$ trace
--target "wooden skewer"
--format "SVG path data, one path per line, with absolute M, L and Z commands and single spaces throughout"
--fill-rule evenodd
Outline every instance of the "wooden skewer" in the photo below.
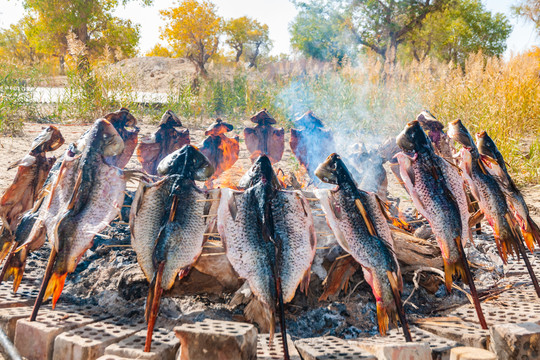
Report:
M 343 255 L 339 257 L 336 258 L 335 261 L 345 258 L 352 255 L 348 254 L 344 254 L 346 255 Z
M 202 199 L 198 200 L 194 200 L 197 202 L 208 202 L 219 201 L 222 199 Z
M 321 247 L 316 247 L 316 250 L 328 249 L 331 247 L 325 246 Z
M 317 216 L 322 217 L 320 216 L 324 217 L 327 215 L 323 214 L 316 214 L 313 216 Z
M 311 201 L 319 201 L 319 199 L 315 198 L 306 198 L 306 200 Z
M 124 247 L 128 248 L 133 247 L 129 244 L 118 244 L 114 245 L 102 245 L 106 248 L 117 247 Z
M 202 218 L 215 217 L 218 215 L 216 214 L 211 214 L 207 215 L 201 215 Z
M 221 253 L 214 253 L 202 254 L 201 257 L 214 256 L 218 256 L 227 254 L 224 252 Z

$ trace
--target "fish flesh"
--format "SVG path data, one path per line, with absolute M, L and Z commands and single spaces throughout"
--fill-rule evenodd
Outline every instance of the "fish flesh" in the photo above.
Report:
M 476 134 L 477 145 L 484 168 L 490 173 L 497 182 L 505 195 L 508 204 L 512 213 L 520 228 L 526 244 L 532 253 L 534 249 L 535 243 L 540 247 L 540 229 L 530 216 L 528 207 L 520 191 L 509 174 L 504 160 L 494 141 L 489 136 L 485 130 Z
M 208 159 L 192 145 L 186 145 L 163 159 L 158 166 L 156 171 L 165 178 L 153 184 L 146 184 L 141 182 L 134 199 L 130 216 L 130 226 L 132 237 L 132 245 L 137 255 L 137 260 L 150 284 L 149 294 L 146 306 L 146 314 L 148 327 L 145 351 L 150 351 L 153 331 L 163 291 L 168 290 L 173 286 L 176 279 L 182 279 L 187 274 L 202 252 L 205 232 L 208 224 L 206 216 L 210 209 L 211 203 L 207 201 L 211 194 L 198 188 L 194 181 L 204 181 L 212 175 L 213 168 Z
M 403 311 L 397 312 L 401 304 L 400 295 L 402 288 L 402 282 L 400 270 L 393 249 L 393 240 L 387 223 L 383 216 L 381 207 L 374 195 L 358 189 L 350 173 L 338 154 L 332 154 L 317 169 L 315 173 L 322 181 L 338 186 L 332 190 L 318 189 L 314 191 L 326 215 L 327 221 L 341 247 L 355 259 L 361 266 L 366 280 L 371 287 L 376 300 L 379 329 L 381 334 L 386 334 L 388 327 L 389 321 L 396 322 L 396 315 L 400 316 L 402 326 L 407 327 Z
M 73 272 L 86 250 L 92 246 L 95 235 L 102 231 L 118 214 L 123 203 L 125 184 L 123 173 L 119 168 L 106 164 L 104 159 L 121 153 L 124 148 L 123 141 L 113 126 L 106 119 L 97 119 L 86 137 L 87 141 L 81 153 L 77 154 L 68 149 L 64 156 L 60 169 L 52 186 L 42 215 L 48 238 L 52 245 L 51 253 L 40 291 L 30 319 L 34 321 L 42 301 L 52 295 L 54 307 L 61 294 L 67 274 Z

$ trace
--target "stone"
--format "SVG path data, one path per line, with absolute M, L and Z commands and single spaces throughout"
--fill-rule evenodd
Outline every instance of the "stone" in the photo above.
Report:
M 275 360 L 283 358 L 283 343 L 282 338 L 280 333 L 275 335 L 272 343 L 269 342 L 269 334 L 259 334 L 257 344 L 257 360 Z M 291 360 L 301 360 L 300 356 L 292 340 L 287 333 L 287 340 L 289 355 Z
M 161 359 L 166 360 L 174 360 L 178 349 L 180 345 L 180 341 L 176 337 L 173 331 L 162 328 L 155 328 L 153 334 L 151 350 L 150 352 L 144 352 L 144 346 L 146 338 L 147 330 L 142 330 L 129 337 L 128 337 L 117 343 L 112 344 L 105 348 L 105 355 L 112 355 L 132 359 L 157 360 Z
M 84 312 L 93 310 L 91 306 L 77 309 L 63 310 L 55 310 L 41 309 L 35 321 L 31 321 L 27 319 L 21 319 L 17 321 L 14 340 L 15 347 L 17 348 L 22 356 L 30 360 L 39 360 L 52 359 L 55 339 L 59 334 L 100 320 L 104 316 L 94 313 L 92 314 Z
M 175 328 L 176 335 L 180 340 L 180 347 L 178 359 L 183 360 L 229 359 L 254 360 L 257 358 L 257 331 L 253 325 L 245 323 L 211 320 L 206 318 L 204 321 L 192 324 L 184 324 Z
M 499 359 L 540 359 L 540 325 L 536 323 L 528 322 L 513 324 L 502 324 L 491 327 L 490 332 L 491 337 L 490 350 L 494 352 Z
M 94 360 L 105 354 L 105 348 L 112 344 L 120 341 L 140 331 L 145 328 L 144 319 L 134 324 L 127 319 L 117 317 L 108 320 L 97 322 L 61 334 L 55 339 L 53 360 Z
M 473 347 L 456 347 L 451 350 L 450 356 L 450 360 L 497 360 L 497 355 L 487 350 Z
M 362 360 L 374 360 L 377 358 L 368 352 L 344 340 L 331 336 L 324 337 L 320 337 L 296 340 L 295 345 L 303 360 L 328 360 L 332 359 L 341 360 L 349 359 Z

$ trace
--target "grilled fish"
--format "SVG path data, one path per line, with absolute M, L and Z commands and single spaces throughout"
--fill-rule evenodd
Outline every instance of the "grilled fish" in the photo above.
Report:
M 238 159 L 239 153 L 239 141 L 238 136 L 231 138 L 227 137 L 225 134 L 233 130 L 233 125 L 224 122 L 218 118 L 207 130 L 205 133 L 206 138 L 200 147 L 200 151 L 206 156 L 214 167 L 215 171 L 212 177 L 208 182 L 208 185 L 211 185 L 211 181 L 233 166 Z
M 284 150 L 284 128 L 276 128 L 271 125 L 276 124 L 276 120 L 271 117 L 265 109 L 255 114 L 250 120 L 258 125 L 252 128 L 248 127 L 244 129 L 244 135 L 246 146 L 250 154 L 250 159 L 254 162 L 262 155 L 268 156 L 273 164 L 281 160 Z
M 386 334 L 389 321 L 396 322 L 396 306 L 401 306 L 400 293 L 402 289 L 402 282 L 400 270 L 393 249 L 393 242 L 387 223 L 382 214 L 382 210 L 374 195 L 358 189 L 351 175 L 338 154 L 332 154 L 316 169 L 315 174 L 324 182 L 337 185 L 334 190 L 315 190 L 315 194 L 319 199 L 328 222 L 341 247 L 351 255 L 361 266 L 366 280 L 371 287 L 376 300 L 379 329 L 381 334 Z M 404 314 L 400 313 L 402 324 L 406 328 L 406 322 Z
M 459 119 L 449 124 L 449 136 L 463 145 L 460 152 L 461 158 L 461 162 L 460 166 L 463 174 L 474 196 L 478 201 L 479 206 L 485 217 L 494 230 L 494 235 L 499 253 L 504 263 L 507 263 L 508 254 L 514 254 L 519 256 L 519 242 L 521 241 L 516 231 L 514 222 L 506 201 L 505 196 L 494 177 L 489 174 L 484 164 L 481 160 L 480 154 L 470 134 Z
M 125 183 L 122 171 L 115 167 L 107 165 L 104 160 L 107 157 L 119 155 L 123 150 L 123 141 L 113 126 L 106 119 L 98 119 L 93 125 L 88 135 L 86 145 L 80 154 L 75 154 L 70 149 L 66 152 L 58 174 L 52 186 L 44 209 L 43 220 L 49 240 L 53 246 L 40 292 L 36 301 L 31 318 L 34 321 L 43 299 L 53 295 L 53 306 L 55 305 L 62 291 L 67 274 L 73 272 L 85 251 L 92 246 L 95 235 L 102 231 L 118 214 L 124 198 Z
M 484 168 L 492 175 L 499 185 L 506 197 L 507 202 L 521 230 L 524 240 L 531 252 L 533 251 L 535 242 L 540 247 L 540 230 L 537 224 L 530 217 L 527 205 L 520 191 L 515 184 L 507 170 L 505 162 L 502 155 L 494 142 L 489 136 L 485 130 L 480 133 L 476 134 L 477 145 Z
M 138 142 L 138 134 L 140 130 L 137 126 L 137 119 L 131 114 L 127 108 L 122 108 L 117 111 L 110 113 L 103 117 L 113 125 L 124 142 L 124 150 L 120 154 L 113 157 L 112 158 L 110 163 L 122 169 L 126 166 L 134 152 Z M 132 127 L 134 130 L 128 130 L 127 127 Z
M 153 330 L 157 316 L 162 292 L 171 288 L 176 278 L 182 279 L 189 271 L 202 252 L 204 236 L 207 225 L 206 216 L 210 208 L 210 203 L 206 201 L 210 194 L 201 190 L 196 186 L 195 181 L 203 181 L 209 178 L 214 170 L 208 159 L 192 145 L 186 145 L 181 149 L 177 150 L 163 159 L 158 166 L 156 171 L 165 178 L 151 185 L 141 183 L 135 197 L 130 217 L 130 225 L 132 236 L 132 245 L 137 255 L 137 259 L 147 279 L 151 283 L 146 308 L 148 327 L 145 351 L 150 351 Z

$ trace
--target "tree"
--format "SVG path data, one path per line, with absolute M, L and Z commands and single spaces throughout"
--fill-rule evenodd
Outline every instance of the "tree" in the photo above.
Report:
M 341 10 L 336 15 L 340 23 L 349 29 L 356 43 L 369 48 L 390 63 L 395 63 L 398 46 L 407 40 L 409 33 L 420 26 L 428 14 L 438 11 L 452 0 L 327 0 L 327 5 Z M 313 5 L 319 2 L 316 0 L 298 1 L 297 5 L 304 4 Z
M 352 59 L 356 57 L 358 46 L 352 41 L 351 34 L 346 28 L 339 10 L 323 2 L 319 2 L 310 4 L 304 3 L 296 4 L 299 8 L 299 12 L 290 26 L 291 38 L 291 43 L 292 47 L 300 52 L 305 56 L 322 61 L 330 61 L 334 59 L 341 63 L 345 57 Z
M 16 24 L 12 24 L 9 28 L 0 31 L 0 57 L 5 61 L 14 62 L 20 64 L 32 64 L 42 58 L 31 45 L 29 40 L 28 33 L 33 22 L 33 18 L 26 16 Z
M 522 17 L 528 20 L 533 22 L 536 26 L 537 30 L 540 31 L 540 0 L 522 0 L 516 5 L 512 6 L 512 9 L 515 15 Z
M 451 61 L 463 65 L 468 55 L 479 51 L 488 56 L 500 56 L 506 50 L 506 41 L 512 30 L 509 20 L 501 13 L 493 14 L 486 9 L 480 0 L 457 0 L 447 6 L 440 12 L 428 14 L 422 24 L 421 28 L 414 29 L 409 35 L 405 52 L 411 54 L 416 60 L 420 60 L 426 56 L 431 56 L 444 61 Z
M 226 42 L 235 52 L 235 62 L 239 62 L 240 59 L 244 54 L 249 63 L 249 67 L 256 67 L 258 57 L 271 49 L 272 43 L 269 37 L 269 31 L 268 26 L 260 23 L 256 20 L 246 17 L 244 17 L 228 20 L 224 27 L 224 32 L 227 36 Z
M 99 57 L 106 47 L 112 51 L 117 59 L 136 54 L 136 49 L 139 39 L 139 26 L 127 21 L 113 16 L 112 12 L 119 4 L 119 0 L 57 0 L 53 1 L 47 0 L 24 0 L 24 6 L 35 21 L 28 33 L 30 44 L 35 48 L 37 52 L 58 57 L 62 66 L 67 49 L 67 43 L 66 36 L 72 32 L 85 45 L 91 58 Z M 142 0 L 143 4 L 149 5 L 153 0 Z M 122 0 L 123 5 L 130 0 Z
M 170 49 L 169 49 L 165 47 L 160 44 L 156 44 L 150 51 L 145 54 L 145 56 L 164 57 L 172 57 L 172 53 L 171 53 Z
M 163 18 L 168 22 L 166 26 L 161 29 L 161 38 L 167 41 L 173 50 L 175 56 L 185 57 L 196 66 L 198 73 L 203 76 L 207 76 L 206 64 L 217 51 L 219 43 L 219 38 L 222 28 L 222 20 L 216 13 L 215 5 L 206 0 L 199 1 L 195 0 L 182 0 L 178 7 L 160 11 Z

